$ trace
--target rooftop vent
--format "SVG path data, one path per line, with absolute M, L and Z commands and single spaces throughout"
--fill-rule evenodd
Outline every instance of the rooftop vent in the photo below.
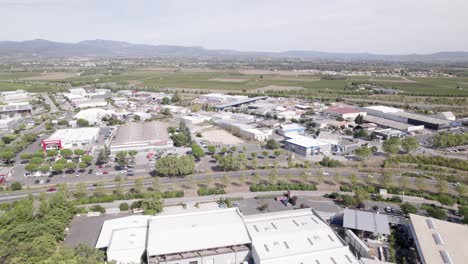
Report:
M 437 227 L 434 222 L 433 219 L 428 218 L 427 220 L 426 218 L 427 225 L 428 225 L 430 229 L 437 229 Z

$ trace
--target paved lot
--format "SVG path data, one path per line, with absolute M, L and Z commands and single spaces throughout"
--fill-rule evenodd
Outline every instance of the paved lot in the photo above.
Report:
M 75 247 L 82 243 L 94 248 L 100 233 L 104 221 L 108 220 L 123 217 L 131 214 L 130 213 L 126 214 L 118 213 L 120 214 L 113 214 L 90 217 L 85 215 L 75 216 L 70 225 L 69 233 L 66 238 L 64 242 L 65 245 L 71 247 Z
M 299 209 L 301 206 L 303 204 L 317 211 L 333 213 L 341 212 L 343 209 L 332 201 L 328 200 L 318 200 L 299 196 L 295 207 L 290 204 L 286 206 L 280 202 L 273 199 L 275 198 L 258 198 L 260 199 L 251 198 L 245 199 L 238 201 L 240 210 L 243 214 L 248 215 L 262 213 L 258 208 L 263 204 L 268 204 L 267 209 L 262 212 L 275 212 L 289 210 Z M 291 193 L 294 195 L 294 192 Z
M 213 129 L 213 130 L 202 132 L 202 139 L 211 143 L 212 144 L 228 144 L 232 145 L 241 144 L 245 142 L 243 140 L 239 138 L 234 136 L 226 131 L 221 129 Z

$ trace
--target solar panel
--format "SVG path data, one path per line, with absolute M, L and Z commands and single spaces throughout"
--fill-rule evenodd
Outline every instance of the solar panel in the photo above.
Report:
M 453 262 L 449 254 L 446 250 L 440 250 L 440 253 L 442 258 L 444 262 L 444 264 L 453 264 Z

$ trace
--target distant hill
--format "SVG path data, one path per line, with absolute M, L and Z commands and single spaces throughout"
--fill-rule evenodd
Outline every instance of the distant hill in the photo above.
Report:
M 232 50 L 209 50 L 202 47 L 195 46 L 191 47 L 166 45 L 153 45 L 135 44 L 124 42 L 104 40 L 88 40 L 75 43 L 69 43 L 55 42 L 39 39 L 19 42 L 11 41 L 0 41 L 0 57 L 60 57 L 81 56 L 92 57 L 96 56 L 101 57 L 138 57 L 143 56 L 147 57 L 166 56 L 197 57 L 201 56 L 224 57 L 252 57 L 256 56 L 269 57 L 285 57 L 340 60 L 375 60 L 398 61 L 436 61 L 459 62 L 468 62 L 468 52 L 459 51 L 455 52 L 441 52 L 430 54 L 388 55 L 384 55 L 365 53 L 334 53 L 300 50 L 294 50 L 282 52 L 243 52 Z

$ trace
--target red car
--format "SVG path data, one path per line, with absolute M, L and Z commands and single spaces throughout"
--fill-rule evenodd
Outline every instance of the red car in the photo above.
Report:
M 99 165 L 98 168 L 102 169 L 103 167 L 103 165 Z
M 50 187 L 52 188 L 47 189 L 47 192 L 55 192 L 57 189 L 54 187 Z
M 103 171 L 103 174 L 107 174 L 106 175 L 110 173 L 107 171 Z

